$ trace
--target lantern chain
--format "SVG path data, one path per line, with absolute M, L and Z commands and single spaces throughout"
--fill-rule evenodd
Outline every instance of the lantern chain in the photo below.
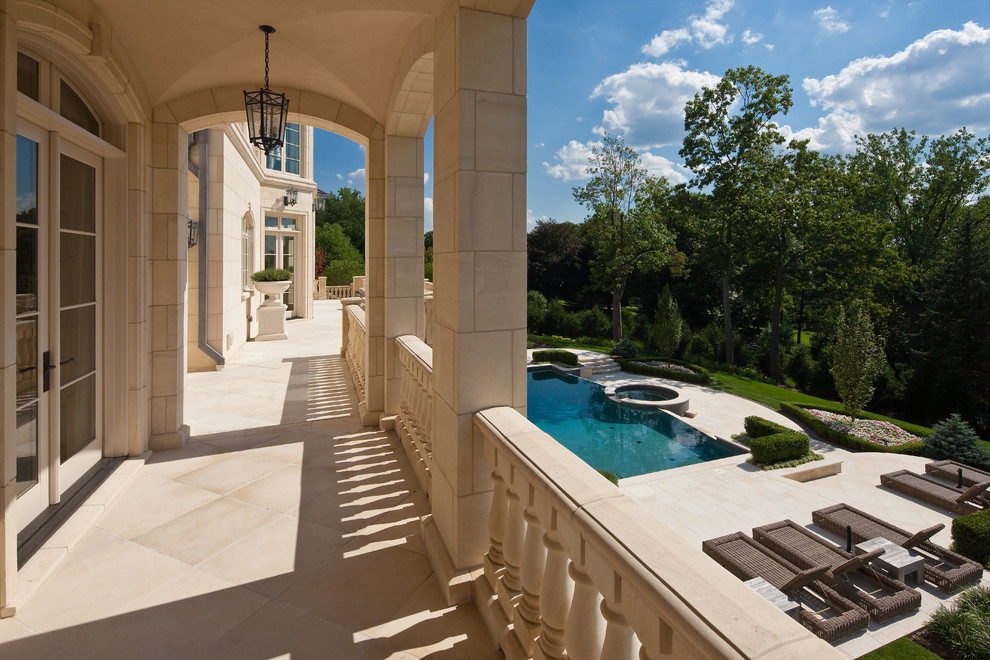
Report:
M 265 30 L 265 89 L 269 89 L 269 33 Z

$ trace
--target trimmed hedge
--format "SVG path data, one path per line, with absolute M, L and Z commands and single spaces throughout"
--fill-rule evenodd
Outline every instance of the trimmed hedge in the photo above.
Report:
M 695 370 L 695 374 L 689 374 L 673 370 L 649 366 L 641 363 L 635 364 L 639 360 L 621 359 L 616 360 L 624 371 L 631 373 L 668 379 L 697 384 L 706 384 L 710 382 L 711 378 L 708 371 L 696 365 L 687 362 L 665 358 L 664 361 L 683 366 Z
M 752 438 L 756 438 L 786 432 L 794 430 L 786 427 L 766 419 L 756 416 L 750 416 L 745 418 L 744 423 L 746 433 Z
M 806 410 L 806 408 L 813 408 L 844 415 L 848 413 L 840 406 L 807 405 L 789 402 L 781 402 L 780 407 L 781 412 L 796 421 L 803 422 L 813 429 L 820 437 L 832 443 L 854 450 L 916 455 L 924 456 L 924 446 L 922 441 L 914 442 L 902 445 L 887 447 L 875 444 L 860 438 L 837 432 Z M 861 412 L 859 418 L 872 419 L 890 422 L 910 433 L 923 437 L 930 434 L 931 430 L 924 427 L 895 420 L 866 412 Z
M 768 465 L 801 458 L 810 452 L 810 444 L 808 436 L 794 430 L 787 430 L 783 432 L 751 438 L 750 447 L 754 462 L 760 465 Z
M 966 557 L 985 565 L 990 558 L 990 509 L 958 516 L 952 521 L 951 532 L 955 550 Z
M 553 362 L 563 364 L 569 366 L 579 366 L 579 361 L 577 355 L 569 351 L 563 350 L 543 350 L 533 352 L 533 362 Z

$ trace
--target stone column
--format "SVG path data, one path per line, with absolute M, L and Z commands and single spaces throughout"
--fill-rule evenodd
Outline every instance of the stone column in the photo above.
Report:
M 128 355 L 128 426 L 129 454 L 136 457 L 149 448 L 149 328 L 148 319 L 149 309 L 148 288 L 150 215 L 148 210 L 150 173 L 148 128 L 139 124 L 129 124 L 127 132 L 128 173 L 127 243 L 128 257 L 127 273 Z
M 526 284 L 526 19 L 461 8 L 454 12 L 447 26 L 438 26 L 434 68 L 435 151 L 434 224 L 434 365 L 435 405 L 434 462 L 431 498 L 434 518 L 424 527 L 432 563 L 442 583 L 479 565 L 490 544 L 487 522 L 492 494 L 491 469 L 485 463 L 481 439 L 474 437 L 472 419 L 475 412 L 495 406 L 510 406 L 525 412 Z M 441 557 L 451 565 L 442 567 Z
M 405 334 L 421 336 L 423 329 L 423 307 L 424 209 L 423 205 L 424 167 L 424 146 L 422 138 L 394 136 L 386 136 L 385 147 L 386 198 L 385 217 L 385 333 L 386 347 L 384 412 L 387 417 L 398 414 L 402 370 L 399 362 L 395 338 Z
M 151 328 L 151 391 L 150 448 L 154 450 L 182 447 L 190 430 L 183 422 L 183 390 L 186 367 L 187 241 L 188 204 L 187 187 L 187 135 L 171 118 L 159 117 L 158 110 L 152 127 L 151 170 L 152 182 L 150 267 L 151 277 L 150 322 Z
M 386 349 L 385 328 L 385 196 L 385 142 L 383 130 L 379 126 L 375 136 L 369 139 L 366 156 L 365 295 L 366 328 L 367 332 L 366 377 L 366 399 L 359 404 L 359 414 L 363 425 L 377 425 L 384 411 L 385 397 L 385 353 Z
M 17 27 L 4 2 L 0 6 L 0 219 L 0 284 L 6 295 L 0 296 L 0 508 L 0 613 L 0 617 L 13 616 L 11 600 L 16 590 L 17 566 L 16 469 L 16 313 L 15 296 L 10 294 L 16 290 L 15 273 L 16 247 L 16 98 Z

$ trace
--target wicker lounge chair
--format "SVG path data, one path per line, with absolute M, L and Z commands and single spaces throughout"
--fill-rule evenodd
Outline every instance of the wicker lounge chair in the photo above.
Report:
M 943 460 L 926 464 L 925 471 L 933 476 L 954 484 L 958 483 L 959 473 L 960 468 L 963 472 L 962 477 L 962 482 L 963 486 L 967 487 L 990 481 L 990 473 L 952 460 Z
M 989 480 L 961 489 L 938 480 L 926 474 L 919 474 L 905 470 L 881 474 L 881 484 L 957 514 L 973 513 L 984 508 L 989 504 L 986 491 L 990 484 Z
M 868 614 L 820 580 L 829 568 L 820 566 L 803 571 L 779 555 L 740 532 L 703 542 L 703 551 L 740 579 L 745 580 L 761 577 L 778 589 L 800 603 L 799 619 L 802 624 L 821 638 L 831 643 L 866 629 L 868 625 Z
M 879 550 L 866 554 L 855 556 L 790 520 L 785 520 L 752 529 L 754 539 L 802 569 L 824 565 L 830 566 L 830 570 L 825 577 L 831 580 L 830 585 L 841 594 L 866 610 L 875 621 L 882 621 L 919 608 L 921 603 L 921 594 L 900 581 L 889 577 L 870 566 L 869 562 L 884 551 Z
M 957 553 L 929 541 L 930 537 L 945 527 L 938 525 L 913 534 L 844 503 L 835 505 L 812 512 L 814 524 L 841 537 L 845 536 L 847 526 L 851 527 L 853 539 L 857 543 L 880 537 L 921 554 L 925 562 L 925 579 L 943 591 L 952 592 L 961 586 L 979 580 L 982 576 L 982 566 L 978 563 L 968 559 Z

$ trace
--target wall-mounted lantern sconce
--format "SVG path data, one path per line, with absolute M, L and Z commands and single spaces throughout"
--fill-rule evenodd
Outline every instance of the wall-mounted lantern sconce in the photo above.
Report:
M 188 223 L 187 246 L 190 248 L 194 247 L 198 244 L 199 232 L 199 222 L 189 218 Z
M 291 187 L 287 189 L 283 198 L 283 203 L 284 207 L 293 206 L 297 203 L 298 191 Z

